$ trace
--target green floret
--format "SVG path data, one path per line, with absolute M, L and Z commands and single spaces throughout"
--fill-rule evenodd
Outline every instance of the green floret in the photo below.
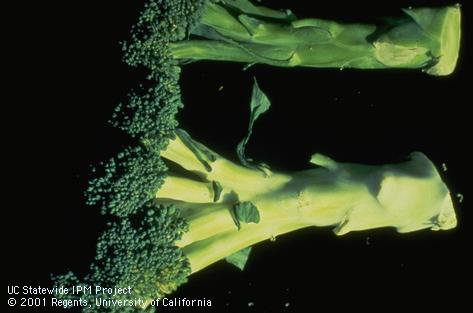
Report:
M 201 12 L 204 6 L 205 0 L 150 0 L 147 1 L 138 21 L 133 27 L 131 35 L 131 39 L 123 44 L 124 59 L 128 64 L 133 66 L 142 65 L 150 68 L 152 72 L 167 72 L 169 67 L 173 67 L 172 57 L 170 56 L 169 43 L 182 40 L 189 35 L 191 30 L 200 18 Z
M 182 105 L 180 94 L 179 79 L 180 69 L 176 61 L 172 58 L 170 50 L 170 43 L 182 40 L 189 36 L 191 30 L 199 19 L 205 0 L 152 0 L 147 2 L 137 23 L 132 30 L 130 40 L 123 43 L 124 59 L 126 63 L 132 66 L 143 66 L 149 69 L 148 78 L 154 85 L 142 94 L 134 93 L 129 96 L 129 102 L 125 105 L 121 104 L 116 109 L 112 119 L 112 124 L 127 132 L 134 137 L 140 137 L 149 144 L 153 145 L 158 151 L 164 147 L 162 143 L 171 137 L 177 124 L 174 116 Z
M 131 287 L 132 291 L 130 295 L 115 296 L 115 300 L 133 300 L 137 298 L 143 299 L 142 308 L 131 306 L 99 307 L 95 305 L 96 298 L 102 297 L 94 294 L 78 295 L 65 295 L 63 299 L 76 299 L 80 298 L 92 304 L 92 308 L 84 308 L 83 313 L 94 312 L 108 313 L 117 312 L 136 312 L 148 307 L 148 311 L 152 312 L 154 308 L 148 306 L 148 300 L 159 298 L 174 291 L 180 284 L 185 283 L 190 272 L 190 266 L 181 249 L 177 248 L 174 243 L 181 238 L 182 234 L 189 229 L 184 219 L 180 217 L 180 212 L 173 206 L 159 206 L 151 203 L 145 206 L 143 213 L 130 218 L 120 219 L 114 222 L 110 222 L 107 229 L 98 240 L 96 258 L 90 269 L 90 273 L 81 281 L 71 273 L 54 278 L 56 284 L 69 287 L 84 284 L 93 286 L 126 288 Z M 103 298 L 109 298 L 106 294 Z
M 87 204 L 92 205 L 100 205 L 102 209 L 102 213 L 109 213 L 117 216 L 124 217 L 135 213 L 141 210 L 148 202 L 154 198 L 157 191 L 165 179 L 167 168 L 157 153 L 141 146 L 129 148 L 123 152 L 119 153 L 117 157 L 111 159 L 103 165 L 103 175 L 92 179 L 86 192 L 87 200 Z M 164 140 L 160 143 L 164 145 Z
M 163 149 L 167 145 L 167 140 L 173 138 L 174 134 L 174 130 L 178 124 L 175 117 L 182 105 L 180 94 L 180 88 L 176 79 L 170 78 L 163 74 L 157 79 L 156 86 L 148 89 L 144 94 L 135 93 L 129 94 L 129 101 L 127 105 L 120 104 L 116 108 L 112 116 L 112 125 L 113 125 L 123 130 L 132 136 L 139 138 L 148 145 L 152 145 L 154 149 L 158 151 Z
M 145 206 L 144 214 L 128 219 L 123 219 L 111 224 L 110 228 L 102 235 L 97 246 L 96 262 L 92 267 L 92 273 L 87 279 L 108 286 L 114 285 L 121 286 L 132 286 L 135 296 L 149 299 L 160 297 L 173 291 L 182 283 L 186 281 L 186 277 L 189 273 L 189 266 L 181 250 L 174 245 L 175 241 L 180 239 L 182 234 L 188 230 L 186 222 L 180 216 L 180 212 L 173 206 L 157 206 L 153 203 Z
M 159 153 L 175 136 L 174 132 L 178 124 L 175 115 L 182 106 L 179 83 L 180 68 L 170 55 L 169 42 L 182 40 L 189 35 L 191 29 L 198 19 L 204 1 L 172 0 L 147 2 L 137 24 L 133 27 L 131 41 L 123 43 L 124 59 L 130 66 L 146 66 L 150 71 L 148 77 L 153 86 L 143 91 L 130 93 L 128 103 L 118 105 L 113 113 L 111 123 L 141 141 L 141 146 L 128 149 L 105 164 L 103 176 L 91 180 L 86 194 L 90 205 L 100 204 L 103 213 L 109 213 L 123 217 L 141 210 L 145 203 L 153 199 L 165 176 L 166 167 L 159 157 Z

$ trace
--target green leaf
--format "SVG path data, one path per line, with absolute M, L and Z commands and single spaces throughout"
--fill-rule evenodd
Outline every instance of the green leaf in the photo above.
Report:
M 226 37 L 218 33 L 216 30 L 209 26 L 201 24 L 200 24 L 194 28 L 191 33 L 191 34 L 206 38 L 207 39 L 214 40 L 227 41 Z
M 232 264 L 238 268 L 243 271 L 246 264 L 248 260 L 252 247 L 247 247 L 225 258 L 225 259 L 228 263 Z
M 176 129 L 176 133 L 184 144 L 187 146 L 206 169 L 210 173 L 212 170 L 210 163 L 215 162 L 217 155 L 212 151 L 207 148 L 203 145 L 193 140 L 187 132 L 181 129 Z
M 216 181 L 212 181 L 212 186 L 214 194 L 214 197 L 213 202 L 215 202 L 219 201 L 221 194 L 223 190 L 223 189 L 220 183 Z
M 254 5 L 251 1 L 247 0 L 223 0 L 222 2 L 227 6 L 231 7 L 243 13 L 260 17 L 264 17 L 272 19 L 276 19 L 290 21 L 296 19 L 296 16 L 289 10 L 281 11 L 267 8 L 263 6 L 259 5 Z M 257 0 L 255 1 L 259 2 L 262 0 Z
M 239 230 L 241 226 L 240 222 L 249 223 L 259 223 L 260 219 L 259 211 L 258 210 L 256 206 L 252 203 L 248 201 L 244 201 L 246 202 L 240 202 L 234 205 L 233 208 L 233 218 L 235 223 Z
M 270 101 L 266 95 L 262 91 L 259 87 L 256 80 L 254 78 L 254 82 L 250 107 L 251 112 L 250 115 L 250 119 L 248 128 L 248 132 L 245 138 L 238 144 L 237 149 L 237 154 L 241 163 L 246 167 L 260 169 L 266 174 L 268 170 L 267 166 L 263 164 L 254 164 L 252 159 L 247 157 L 245 153 L 246 145 L 247 145 L 252 134 L 253 127 L 255 122 L 259 117 L 269 109 L 271 105 Z

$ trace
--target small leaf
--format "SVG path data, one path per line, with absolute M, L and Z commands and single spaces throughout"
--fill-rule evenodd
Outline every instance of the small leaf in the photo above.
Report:
M 221 0 L 225 3 L 225 7 L 229 7 L 232 11 L 235 10 L 238 14 L 242 13 L 260 18 L 273 20 L 273 19 L 287 21 L 295 20 L 296 18 L 293 13 L 289 10 L 277 10 L 269 9 L 263 6 L 259 5 L 255 5 L 252 1 L 246 0 Z M 256 0 L 259 4 L 262 0 Z
M 267 167 L 262 164 L 253 164 L 253 160 L 247 157 L 245 153 L 246 145 L 247 145 L 252 134 L 253 127 L 255 122 L 259 117 L 260 115 L 264 113 L 269 109 L 271 105 L 270 101 L 267 97 L 261 90 L 258 85 L 256 79 L 254 79 L 254 82 L 250 107 L 251 112 L 247 135 L 243 139 L 237 146 L 237 154 L 242 164 L 247 167 L 252 168 L 261 169 L 266 175 L 268 170 Z
M 220 34 L 212 28 L 208 26 L 201 24 L 198 25 L 198 26 L 193 29 L 191 33 L 194 35 L 203 37 L 210 40 L 214 40 L 225 41 L 225 37 L 224 36 Z
M 228 263 L 232 264 L 238 268 L 243 271 L 246 264 L 248 260 L 252 247 L 247 247 L 225 258 L 225 259 Z
M 212 170 L 210 163 L 215 162 L 217 155 L 212 151 L 207 148 L 201 144 L 193 140 L 188 133 L 181 129 L 176 129 L 176 133 L 184 144 L 190 149 L 195 156 L 202 164 L 208 172 L 211 172 Z
M 240 222 L 249 223 L 259 223 L 260 219 L 260 217 L 259 212 L 257 208 L 253 203 L 246 201 L 244 202 L 240 202 L 234 205 L 233 208 L 233 215 L 234 221 L 239 230 L 241 227 Z
M 324 155 L 319 153 L 316 153 L 311 156 L 310 163 L 319 166 L 324 167 L 331 170 L 335 170 L 339 168 L 338 164 L 335 161 L 328 157 Z
M 212 181 L 212 186 L 214 195 L 213 202 L 215 202 L 219 201 L 221 194 L 223 189 L 220 183 L 216 181 Z

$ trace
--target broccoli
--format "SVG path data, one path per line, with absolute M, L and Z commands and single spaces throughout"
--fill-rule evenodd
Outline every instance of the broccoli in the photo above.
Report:
M 71 273 L 56 278 L 56 283 L 69 286 L 82 283 L 105 286 L 132 287 L 133 295 L 122 295 L 122 301 L 144 300 L 137 306 L 84 308 L 84 312 L 131 312 L 140 309 L 152 310 L 151 301 L 171 293 L 192 274 L 220 260 L 224 259 L 242 269 L 248 258 L 253 244 L 299 229 L 314 226 L 332 226 L 336 235 L 343 235 L 349 232 L 382 227 L 395 227 L 400 234 L 423 229 L 444 230 L 456 227 L 456 218 L 450 194 L 435 167 L 426 156 L 418 152 L 412 154 L 405 163 L 381 165 L 363 165 L 337 162 L 321 154 L 315 154 L 310 158 L 311 168 L 291 173 L 274 172 L 267 165 L 256 163 L 245 155 L 245 147 L 249 140 L 254 122 L 271 106 L 269 100 L 255 82 L 252 95 L 249 131 L 236 150 L 242 164 L 230 161 L 195 140 L 184 130 L 175 127 L 172 138 L 158 144 L 164 149 L 156 151 L 156 143 L 144 142 L 138 148 L 130 149 L 113 159 L 104 167 L 105 175 L 91 182 L 88 194 L 90 203 L 102 203 L 104 211 L 113 215 L 107 229 L 98 241 L 96 258 L 91 267 L 91 273 L 81 282 Z M 95 295 L 82 295 L 83 299 L 94 302 Z
M 147 5 L 133 33 L 133 40 L 124 45 L 127 61 L 131 64 L 142 64 L 153 67 L 154 60 L 163 56 L 185 62 L 199 60 L 213 60 L 243 62 L 250 65 L 259 63 L 285 67 L 303 66 L 308 67 L 375 69 L 382 68 L 420 68 L 432 75 L 448 75 L 454 70 L 457 60 L 460 41 L 460 9 L 458 5 L 439 8 L 406 8 L 401 16 L 381 19 L 377 24 L 346 24 L 334 21 L 311 18 L 298 19 L 290 10 L 276 10 L 253 4 L 247 0 L 210 0 L 180 1 L 176 0 L 164 1 L 149 0 Z
M 81 279 L 70 273 L 54 278 L 56 284 L 67 286 L 85 284 L 134 289 L 132 295 L 120 295 L 121 299 L 131 305 L 117 307 L 95 306 L 96 295 L 62 295 L 67 300 L 85 299 L 92 305 L 83 308 L 84 312 L 119 312 L 154 311 L 151 300 L 170 294 L 186 281 L 188 276 L 222 259 L 243 269 L 254 244 L 297 229 L 314 226 L 332 226 L 337 235 L 380 227 L 393 227 L 403 233 L 429 228 L 433 230 L 449 229 L 456 226 L 456 219 L 450 194 L 433 164 L 421 153 L 413 153 L 408 161 L 399 164 L 371 165 L 340 163 L 320 154 L 315 154 L 310 158 L 311 168 L 291 173 L 278 172 L 248 157 L 245 150 L 255 122 L 270 106 L 270 101 L 255 81 L 250 105 L 251 113 L 248 134 L 237 147 L 238 164 L 223 157 L 196 140 L 177 125 L 176 114 L 182 106 L 179 80 L 181 59 L 214 59 L 210 50 L 221 47 L 222 60 L 290 66 L 299 58 L 304 66 L 401 67 L 424 68 L 431 74 L 446 74 L 454 68 L 458 46 L 459 8 L 408 10 L 408 15 L 380 27 L 341 24 L 319 20 L 296 20 L 293 14 L 257 7 L 244 0 L 229 1 L 149 0 L 132 32 L 132 39 L 123 45 L 126 61 L 131 65 L 148 67 L 151 87 L 130 93 L 129 103 L 118 105 L 112 116 L 112 123 L 138 140 L 137 144 L 126 149 L 97 169 L 86 190 L 87 204 L 100 206 L 108 221 L 105 230 L 98 240 L 96 256 L 89 273 Z M 325 47 L 341 58 L 331 61 L 332 53 L 310 54 L 311 46 L 294 42 L 294 34 L 305 40 L 326 41 L 317 48 Z M 268 29 L 273 33 L 261 42 L 247 42 L 259 36 L 247 36 L 251 28 Z M 340 42 L 353 43 L 351 47 L 339 48 Z M 410 29 L 416 29 L 411 38 L 404 32 Z M 366 55 L 359 59 L 358 44 Z M 143 299 L 142 303 L 133 303 L 134 298 Z M 208 21 L 223 23 L 218 27 Z M 442 35 L 447 29 L 451 36 Z M 243 36 L 241 24 L 247 33 Z M 322 58 L 314 63 L 315 56 Z M 200 40 L 188 39 L 200 36 Z

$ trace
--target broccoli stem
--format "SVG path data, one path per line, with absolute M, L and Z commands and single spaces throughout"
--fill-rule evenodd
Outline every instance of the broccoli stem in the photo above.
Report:
M 448 75 L 454 70 L 458 56 L 460 36 L 460 6 L 437 8 L 405 9 L 404 16 L 384 20 L 380 25 L 368 24 L 347 24 L 314 18 L 297 20 L 293 15 L 288 13 L 284 16 L 276 16 L 265 11 L 247 10 L 248 1 L 224 1 L 209 1 L 203 11 L 199 26 L 192 32 L 201 38 L 177 42 L 170 44 L 172 56 L 176 59 L 193 60 L 212 60 L 242 62 L 251 64 L 260 63 L 276 66 L 287 67 L 302 66 L 306 67 L 374 69 L 393 68 L 425 69 L 428 74 L 437 75 Z
M 162 188 L 156 193 L 157 198 L 167 198 L 176 200 L 185 201 L 192 203 L 206 203 L 211 202 L 214 196 L 214 192 L 211 183 L 205 182 L 201 182 L 186 178 L 171 176 L 173 175 L 169 175 L 166 179 L 164 184 L 164 188 Z
M 271 173 L 267 175 L 256 169 L 245 168 L 215 154 L 201 144 L 193 143 L 213 155 L 209 162 L 210 170 L 200 164 L 206 160 L 200 158 L 177 137 L 161 155 L 170 161 L 176 162 L 201 177 L 201 181 L 190 178 L 180 188 L 176 184 L 183 182 L 173 177 L 165 181 L 157 195 L 157 201 L 164 204 L 173 203 L 182 210 L 182 216 L 188 221 L 189 229 L 176 244 L 181 248 L 188 259 L 193 273 L 246 247 L 291 231 L 312 226 L 335 226 L 335 234 L 341 235 L 354 231 L 383 227 L 395 227 L 398 232 L 408 232 L 428 228 L 433 230 L 454 228 L 457 223 L 449 190 L 442 181 L 434 165 L 421 153 L 413 153 L 410 160 L 403 163 L 383 165 L 364 165 L 339 163 L 319 154 L 313 156 L 310 162 L 319 167 L 292 173 Z M 249 201 L 257 207 L 260 217 L 260 223 L 242 223 L 241 228 L 236 228 L 232 207 L 240 201 Z M 209 181 L 219 180 L 223 189 L 221 197 L 216 201 L 213 193 L 209 188 Z M 195 192 L 206 188 L 206 192 L 196 196 Z
M 291 176 L 280 173 L 268 175 L 261 171 L 245 167 L 234 163 L 220 156 L 214 152 L 200 144 L 196 143 L 200 148 L 212 155 L 213 159 L 208 159 L 202 162 L 198 157 L 178 135 L 176 138 L 170 142 L 166 149 L 161 152 L 162 157 L 179 165 L 186 170 L 202 178 L 205 182 L 199 182 L 195 180 L 188 180 L 176 179 L 171 174 L 169 181 L 167 178 L 157 193 L 157 198 L 166 198 L 188 202 L 207 203 L 213 202 L 214 195 L 213 191 L 208 192 L 211 187 L 210 182 L 215 181 L 219 182 L 223 189 L 222 196 L 218 202 L 226 200 L 234 201 L 239 200 L 243 201 L 253 198 L 255 195 L 270 192 L 279 188 L 290 180 Z M 186 191 L 182 190 L 182 181 L 189 186 Z M 204 164 L 211 163 L 211 170 L 208 170 Z M 238 190 L 238 199 L 231 193 Z M 191 201 L 196 197 L 200 197 L 199 201 Z

